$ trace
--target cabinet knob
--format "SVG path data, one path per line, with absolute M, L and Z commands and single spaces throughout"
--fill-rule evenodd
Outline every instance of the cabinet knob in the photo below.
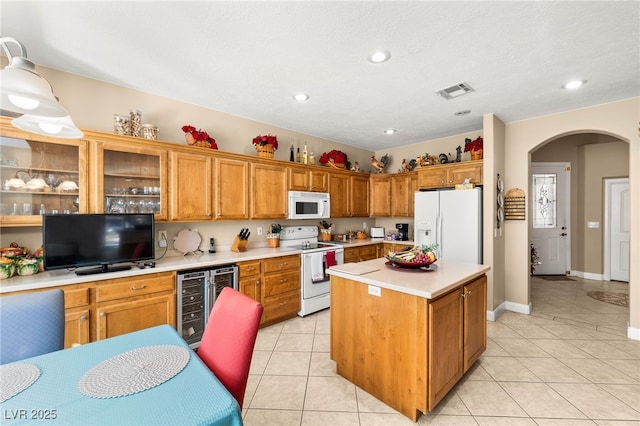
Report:
M 280 279 L 279 282 L 282 283 L 289 281 L 285 278 L 284 279 Z
M 260 279 L 256 280 L 255 284 L 258 285 L 260 285 L 260 280 L 258 280 Z
M 100 312 L 99 316 L 101 317 L 105 317 L 105 313 L 104 312 Z
M 82 315 L 80 318 L 81 321 L 85 321 L 87 319 L 85 315 Z

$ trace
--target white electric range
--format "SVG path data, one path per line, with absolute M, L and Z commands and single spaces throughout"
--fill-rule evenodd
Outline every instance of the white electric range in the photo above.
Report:
M 344 248 L 336 243 L 318 242 L 318 226 L 293 226 L 291 227 L 284 227 L 280 234 L 280 246 L 285 247 L 294 247 L 302 250 L 301 261 L 301 308 L 297 315 L 302 317 L 330 307 L 330 277 L 325 270 L 333 264 L 344 264 Z

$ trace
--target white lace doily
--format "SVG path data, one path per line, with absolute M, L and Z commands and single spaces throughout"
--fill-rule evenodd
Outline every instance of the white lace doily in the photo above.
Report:
M 0 402 L 3 402 L 9 399 L 31 386 L 40 376 L 40 370 L 36 365 L 28 363 L 18 363 L 16 364 L 12 364 L 0 365 Z
M 190 358 L 190 353 L 188 349 L 174 345 L 156 345 L 138 348 L 115 356 L 102 362 L 89 370 L 79 381 L 79 390 L 85 395 L 96 398 L 111 398 L 129 395 L 149 389 L 159 385 L 172 378 L 185 368 Z

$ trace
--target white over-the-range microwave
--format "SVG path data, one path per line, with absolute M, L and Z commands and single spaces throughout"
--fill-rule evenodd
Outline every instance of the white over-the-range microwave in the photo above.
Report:
M 288 219 L 319 219 L 330 218 L 330 196 L 328 193 L 296 191 L 288 191 Z

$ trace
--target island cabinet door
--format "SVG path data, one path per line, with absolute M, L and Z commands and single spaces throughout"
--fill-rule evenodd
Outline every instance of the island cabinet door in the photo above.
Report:
M 484 276 L 464 286 L 463 290 L 464 298 L 464 372 L 466 373 L 471 366 L 480 356 L 486 350 L 486 286 L 487 278 Z
M 463 316 L 462 289 L 457 289 L 437 299 L 429 304 L 428 313 L 428 325 L 429 329 L 428 346 L 429 357 L 428 362 L 428 410 L 431 411 L 456 383 L 462 377 L 463 371 Z

